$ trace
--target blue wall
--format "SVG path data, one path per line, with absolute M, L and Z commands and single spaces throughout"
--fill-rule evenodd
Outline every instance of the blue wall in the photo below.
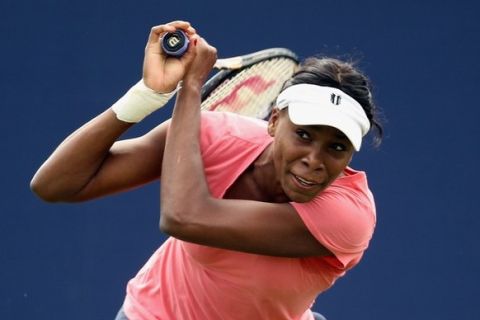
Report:
M 477 1 L 353 1 L 314 0 L 229 2 L 217 0 L 206 2 L 192 0 L 163 2 L 141 0 L 133 1 L 39 1 L 3 0 L 0 4 L 0 105 L 4 119 L 0 125 L 2 166 L 0 184 L 0 319 L 112 319 L 123 298 L 126 283 L 165 238 L 158 230 L 158 183 L 127 193 L 83 204 L 71 205 L 49 205 L 38 200 L 29 190 L 29 180 L 38 167 L 66 135 L 111 104 L 140 77 L 144 45 L 150 26 L 179 18 L 190 20 L 201 34 L 217 47 L 220 58 L 276 46 L 291 48 L 302 58 L 318 53 L 338 56 L 348 54 L 361 60 L 360 65 L 373 80 L 378 104 L 383 108 L 386 119 L 386 138 L 379 151 L 367 146 L 355 159 L 353 166 L 367 170 L 378 203 L 378 222 L 375 236 L 361 264 L 318 299 L 315 307 L 332 319 L 478 319 L 480 290 L 479 285 L 480 256 L 478 231 L 480 227 L 477 160 L 479 155 L 478 95 L 480 66 L 480 26 Z M 140 135 L 169 115 L 168 107 L 131 130 L 127 136 Z

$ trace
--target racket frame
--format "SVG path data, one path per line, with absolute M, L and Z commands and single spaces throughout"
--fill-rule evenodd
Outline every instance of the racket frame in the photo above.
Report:
M 204 101 L 217 86 L 221 84 L 225 80 L 232 77 L 244 69 L 254 64 L 271 59 L 282 58 L 287 58 L 293 60 L 298 64 L 299 62 L 298 56 L 290 50 L 285 48 L 270 48 L 247 54 L 230 58 L 218 59 L 214 67 L 214 69 L 219 71 L 211 77 L 204 85 L 201 92 L 201 100 Z

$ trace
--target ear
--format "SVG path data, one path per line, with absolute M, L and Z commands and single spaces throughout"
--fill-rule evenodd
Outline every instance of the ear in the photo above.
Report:
M 267 126 L 268 134 L 272 137 L 276 136 L 275 135 L 275 131 L 277 126 L 280 113 L 280 112 L 275 106 L 272 110 L 268 123 L 268 128 Z

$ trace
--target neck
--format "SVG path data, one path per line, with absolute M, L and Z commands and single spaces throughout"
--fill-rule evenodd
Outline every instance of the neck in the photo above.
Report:
M 253 179 L 258 189 L 261 193 L 265 201 L 279 203 L 284 203 L 290 201 L 284 193 L 280 183 L 277 178 L 273 158 L 273 145 L 271 142 L 261 154 L 252 164 Z

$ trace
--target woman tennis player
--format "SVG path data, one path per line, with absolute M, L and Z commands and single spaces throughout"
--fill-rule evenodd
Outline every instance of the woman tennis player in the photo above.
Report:
M 322 317 L 311 312 L 315 298 L 360 261 L 371 239 L 376 221 L 374 200 L 364 172 L 349 167 L 353 154 L 360 150 L 363 137 L 375 127 L 380 138 L 381 132 L 367 79 L 349 64 L 335 59 L 308 58 L 284 86 L 268 121 L 253 119 L 231 113 L 200 111 L 200 92 L 217 58 L 216 49 L 199 36 L 189 22 L 177 21 L 152 28 L 145 51 L 143 79 L 115 104 L 70 135 L 38 170 L 31 183 L 32 190 L 46 201 L 59 202 L 83 201 L 134 188 L 157 179 L 161 180 L 161 204 L 160 229 L 170 236 L 127 285 L 125 300 L 117 318 L 135 320 L 292 319 L 310 320 Z M 167 101 L 177 90 L 177 97 L 172 117 L 140 138 L 117 141 L 122 133 Z M 164 55 L 159 43 L 163 34 L 183 29 L 191 41 L 184 57 L 174 58 Z

